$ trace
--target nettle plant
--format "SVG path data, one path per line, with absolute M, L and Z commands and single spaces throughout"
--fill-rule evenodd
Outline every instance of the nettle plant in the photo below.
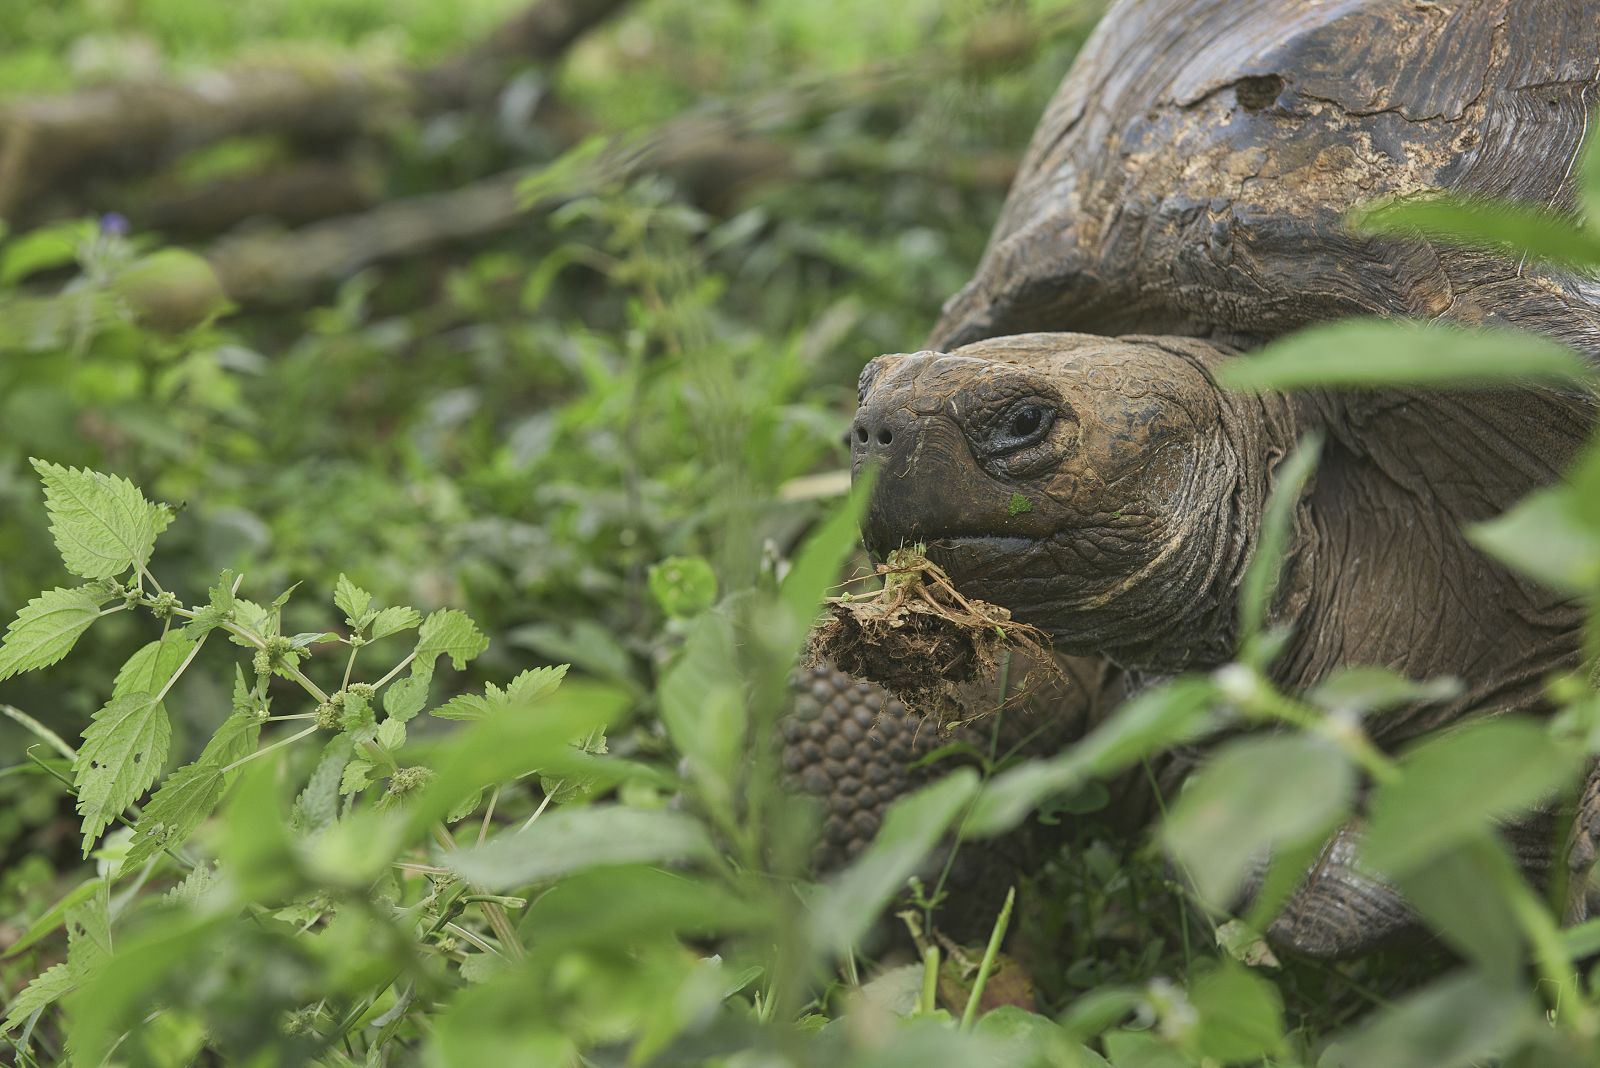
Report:
M 185 846 L 251 763 L 317 734 L 326 740 L 285 821 L 273 805 L 255 811 L 250 823 L 314 838 L 357 810 L 391 814 L 407 799 L 423 799 L 409 835 L 390 822 L 378 850 L 393 854 L 420 828 L 453 847 L 449 827 L 484 805 L 484 792 L 459 788 L 476 777 L 482 750 L 462 749 L 441 793 L 430 766 L 409 759 L 407 724 L 425 709 L 437 661 L 446 656 L 460 670 L 489 644 L 465 612 L 441 609 L 425 618 L 410 606 L 373 607 L 372 596 L 341 575 L 332 598 L 345 617 L 346 632 L 282 633 L 281 618 L 292 589 L 265 605 L 238 596 L 243 577 L 224 571 L 203 603 L 190 607 L 161 585 L 148 567 L 157 539 L 174 517 L 125 479 L 35 460 L 61 561 L 84 584 L 42 592 L 21 610 L 0 644 L 0 679 L 59 662 L 100 618 L 126 611 L 143 611 L 160 625 L 160 635 L 136 651 L 116 674 L 110 698 L 94 716 L 76 750 L 43 724 L 14 708 L 7 711 L 40 737 L 51 758 L 30 749 L 29 758 L 73 792 L 82 821 L 82 851 L 87 859 L 115 824 L 132 832 L 100 853 L 104 876 L 84 883 L 37 922 L 9 952 L 19 954 L 65 925 L 70 933 L 68 958 L 37 977 L 10 1005 L 0 1032 L 21 1032 L 17 1055 L 28 1062 L 31 1031 L 47 1005 L 116 974 L 112 928 L 147 878 L 163 862 L 187 873 L 168 898 L 195 906 L 217 880 L 217 868 L 190 855 Z M 232 706 L 197 759 L 164 776 L 172 732 L 164 701 L 217 633 L 244 651 L 232 683 Z M 472 722 L 536 704 L 556 691 L 567 669 L 559 665 L 522 672 L 506 688 L 461 695 L 432 710 L 438 718 Z M 499 898 L 471 895 L 458 886 L 425 899 L 420 934 L 447 953 L 476 937 L 452 922 L 464 907 L 475 906 L 498 938 L 515 939 Z M 540 741 L 540 730 L 571 731 L 574 757 L 605 749 L 602 727 L 558 714 L 530 735 L 500 738 L 505 745 Z M 414 634 L 414 648 L 371 682 L 358 681 L 357 667 L 367 646 Z M 324 689 L 302 670 L 313 648 L 332 644 L 348 647 L 338 685 Z M 289 680 L 303 693 L 305 710 L 275 715 L 268 685 L 275 678 Z M 315 1034 L 320 1007 L 279 1020 L 281 1035 Z M 334 910 L 327 898 L 291 905 L 304 931 Z M 547 798 L 571 799 L 588 788 L 581 774 L 546 781 Z M 116 1031 L 91 1025 L 78 1052 L 97 1051 Z M 271 895 L 273 880 L 252 886 L 248 877 L 239 888 L 254 906 Z M 591 693 L 595 712 L 615 713 L 614 695 Z M 263 746 L 262 731 L 286 722 L 295 729 Z M 260 854 L 232 871 L 242 878 L 272 858 Z M 120 879 L 132 885 L 114 902 L 109 890 Z M 141 807 L 135 804 L 160 778 L 160 784 Z M 349 886 L 347 868 L 333 883 Z M 340 866 L 331 856 L 311 865 Z

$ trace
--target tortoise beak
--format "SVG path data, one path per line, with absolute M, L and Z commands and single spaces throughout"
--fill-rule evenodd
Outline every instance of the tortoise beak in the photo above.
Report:
M 852 472 L 855 479 L 871 468 L 876 478 L 862 526 L 867 549 L 880 559 L 898 546 L 930 541 L 946 532 L 966 510 L 959 499 L 968 480 L 962 477 L 963 468 L 970 465 L 965 439 L 953 422 L 942 415 L 921 415 L 893 402 L 892 394 L 887 404 L 869 397 L 859 408 L 852 430 Z

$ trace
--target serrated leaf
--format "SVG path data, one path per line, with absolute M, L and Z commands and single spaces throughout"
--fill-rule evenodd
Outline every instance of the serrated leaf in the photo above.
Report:
M 495 707 L 490 698 L 482 695 L 464 694 L 456 697 L 431 712 L 432 716 L 442 719 L 460 721 L 474 721 L 483 719 L 491 713 Z
M 514 678 L 503 693 L 507 705 L 526 705 L 545 698 L 556 691 L 568 672 L 569 665 L 562 664 L 535 669 L 525 670 Z
M 392 718 L 377 726 L 377 741 L 391 751 L 398 750 L 404 746 L 406 739 L 406 729 L 402 721 Z
M 216 882 L 216 869 L 208 864 L 201 864 L 193 869 L 176 885 L 163 896 L 164 901 L 169 904 L 193 907 L 198 906 L 205 895 Z
M 347 622 L 353 627 L 359 627 L 370 607 L 372 595 L 357 586 L 342 572 L 336 580 L 334 595 L 335 605 L 345 613 Z
M 157 694 L 166 686 L 194 646 L 194 641 L 181 631 L 170 631 L 164 636 L 141 647 L 120 668 L 113 684 L 113 696 L 118 697 L 136 694 Z
M 235 599 L 233 589 L 236 579 L 232 570 L 225 570 L 220 574 L 218 582 L 208 590 L 208 603 L 197 611 L 195 618 L 184 627 L 184 632 L 189 638 L 197 640 L 229 619 L 233 610 Z
M 444 609 L 430 614 L 421 626 L 413 670 L 425 660 L 431 667 L 440 655 L 447 655 L 457 670 L 465 669 L 466 663 L 485 650 L 489 642 L 466 613 L 456 609 Z
M 74 989 L 77 984 L 67 963 L 58 963 L 34 978 L 9 1005 L 5 1019 L 0 1024 L 0 1034 L 10 1033 L 27 1021 L 29 1017 L 52 1004 Z
M 210 816 L 220 801 L 225 787 L 223 767 L 215 763 L 197 762 L 185 766 L 172 773 L 150 799 L 136 824 L 134 837 L 123 862 L 126 867 L 142 864 L 164 848 L 180 845 Z
M 0 955 L 0 959 L 13 957 L 23 952 L 62 926 L 69 911 L 98 892 L 102 880 L 97 878 L 82 882 L 32 923 L 18 940 Z
M 431 666 L 422 673 L 415 673 L 395 681 L 385 690 L 383 704 L 385 712 L 390 719 L 402 722 L 408 721 L 421 712 L 427 701 L 431 673 Z
M 363 789 L 371 783 L 371 776 L 374 766 L 371 762 L 363 759 L 355 759 L 346 764 L 342 772 L 338 791 L 340 795 L 355 793 Z
M 372 618 L 370 638 L 374 640 L 418 627 L 422 621 L 421 615 L 416 609 L 404 606 L 396 606 L 383 609 Z
M 138 693 L 115 697 L 95 715 L 85 734 L 74 769 L 79 811 L 83 818 L 83 845 L 85 858 L 105 828 L 154 781 L 167 757 L 171 728 L 164 710 L 151 694 Z
M 199 759 L 200 762 L 212 762 L 224 768 L 243 759 L 255 751 L 258 743 L 262 720 L 254 711 L 234 712 L 224 720 L 205 747 Z
M 110 925 L 110 911 L 109 884 L 102 880 L 96 891 L 83 902 L 69 910 L 67 920 L 68 944 L 68 962 L 74 973 L 74 977 L 80 981 L 96 973 L 112 955 L 113 946 Z
M 91 579 L 115 577 L 148 562 L 157 537 L 172 520 L 167 508 L 150 503 L 130 481 L 92 471 L 63 467 L 36 459 L 31 462 L 44 482 L 47 509 L 52 520 L 51 531 L 66 568 L 73 573 Z
M 61 660 L 74 646 L 83 633 L 99 618 L 101 605 L 97 587 L 85 586 L 69 589 L 57 588 L 30 600 L 9 626 L 0 653 L 0 679 L 9 678 L 19 673 L 48 666 Z
M 345 771 L 351 760 L 355 748 L 349 735 L 341 734 L 330 740 L 295 804 L 295 810 L 301 826 L 307 830 L 319 830 L 333 824 L 338 814 L 338 807 Z
M 498 709 L 510 707 L 524 707 L 543 699 L 555 692 L 566 675 L 569 665 L 565 664 L 524 671 L 514 678 L 504 691 L 488 683 L 486 695 L 462 694 L 430 713 L 437 718 L 461 721 L 473 721 L 481 719 Z
M 234 621 L 242 628 L 253 632 L 262 638 L 278 634 L 278 621 L 275 612 L 255 602 L 245 598 L 235 598 L 233 612 Z M 245 648 L 256 648 L 251 642 L 237 634 L 230 634 L 230 641 Z

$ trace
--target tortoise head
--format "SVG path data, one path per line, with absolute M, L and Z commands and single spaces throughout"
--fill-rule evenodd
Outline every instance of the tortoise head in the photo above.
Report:
M 1226 355 L 1203 342 L 1175 338 L 1118 340 L 1075 334 L 1034 334 L 983 341 L 952 351 L 883 356 L 871 362 L 861 376 L 859 409 L 851 431 L 854 472 L 873 465 L 879 472 L 863 526 L 868 549 L 880 557 L 898 546 L 919 543 L 965 592 L 1011 609 L 1015 617 L 1050 631 L 1062 651 L 1104 653 L 1130 666 L 1161 670 L 1222 661 L 1233 648 L 1236 587 L 1252 548 L 1265 485 L 1262 401 L 1219 391 L 1208 368 Z

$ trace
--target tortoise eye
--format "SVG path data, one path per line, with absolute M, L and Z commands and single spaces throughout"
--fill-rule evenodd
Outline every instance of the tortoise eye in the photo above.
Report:
M 1004 418 L 997 432 L 991 440 L 990 445 L 996 452 L 1010 452 L 1034 444 L 1043 438 L 1053 419 L 1052 409 L 1037 403 L 1025 403 L 1011 410 Z

